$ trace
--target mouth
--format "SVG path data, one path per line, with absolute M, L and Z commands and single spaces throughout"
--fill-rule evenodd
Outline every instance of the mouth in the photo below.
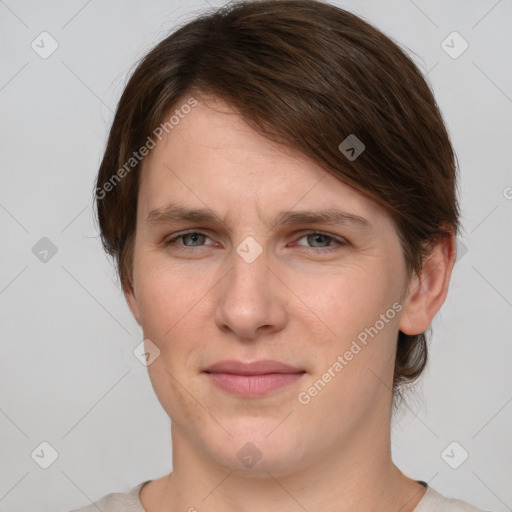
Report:
M 286 364 L 278 361 L 268 360 L 264 360 L 247 363 L 240 361 L 228 360 L 216 363 L 208 367 L 204 372 L 213 384 L 224 391 L 234 395 L 248 397 L 261 397 L 269 394 L 298 381 L 307 371 Z

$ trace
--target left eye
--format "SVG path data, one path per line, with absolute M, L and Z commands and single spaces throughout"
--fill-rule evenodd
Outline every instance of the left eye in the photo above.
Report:
M 307 239 L 308 244 L 314 244 L 309 246 L 313 248 L 324 248 L 331 247 L 334 245 L 343 245 L 343 242 L 329 235 L 323 233 L 317 232 L 313 232 L 305 235 L 299 240 Z M 334 244 L 330 243 L 334 241 Z M 302 243 L 297 245 L 303 245 Z

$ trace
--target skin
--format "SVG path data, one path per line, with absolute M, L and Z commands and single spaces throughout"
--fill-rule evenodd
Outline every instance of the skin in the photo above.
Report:
M 402 473 L 390 459 L 390 429 L 394 358 L 398 330 L 412 335 L 426 331 L 445 299 L 456 252 L 453 235 L 436 245 L 422 272 L 408 280 L 404 259 L 392 218 L 378 204 L 335 178 L 297 151 L 274 144 L 251 129 L 228 105 L 214 98 L 200 102 L 144 160 L 139 192 L 132 290 L 124 292 L 131 310 L 147 338 L 161 351 L 147 369 L 160 403 L 172 421 L 173 472 L 142 487 L 140 501 L 148 512 L 169 510 L 250 511 L 351 511 L 355 509 L 410 512 L 425 494 L 425 488 Z M 224 359 L 252 360 L 274 359 L 306 370 L 300 380 L 263 398 L 236 397 L 214 386 L 203 370 L 209 365 Z M 306 406 L 298 401 L 298 394 L 316 382 L 351 345 L 352 341 L 398 301 L 403 307 Z M 279 210 L 318 210 L 335 207 L 368 220 L 369 229 L 347 224 L 274 225 Z M 184 221 L 151 226 L 146 220 L 149 212 L 171 202 L 192 208 L 209 208 L 219 219 L 212 223 Z M 263 252 L 250 264 L 235 251 L 249 235 L 257 241 Z M 262 453 L 258 464 L 247 468 L 236 454 L 249 441 Z M 198 232 L 200 236 L 179 238 L 167 246 L 163 243 L 186 229 Z M 319 230 L 325 237 L 307 236 Z

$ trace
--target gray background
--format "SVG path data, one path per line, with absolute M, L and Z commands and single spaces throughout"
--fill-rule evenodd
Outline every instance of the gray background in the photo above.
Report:
M 102 251 L 92 213 L 92 189 L 115 106 L 133 64 L 176 25 L 208 6 L 204 3 L 172 0 L 130 1 L 0 1 L 0 95 L 2 156 L 0 176 L 0 219 L 2 238 L 0 257 L 0 326 L 2 354 L 0 366 L 0 509 L 4 511 L 65 511 L 91 502 L 110 492 L 126 492 L 142 480 L 156 478 L 171 470 L 170 421 L 155 398 L 146 370 L 131 353 L 143 336 L 124 301 L 113 268 Z M 456 265 L 447 302 L 435 322 L 430 364 L 415 394 L 393 422 L 392 447 L 396 464 L 410 476 L 427 481 L 440 493 L 464 499 L 487 511 L 512 511 L 512 432 L 511 339 L 512 277 L 510 272 L 512 189 L 512 78 L 510 55 L 512 44 L 512 0 L 458 1 L 366 0 L 337 2 L 371 22 L 406 47 L 432 84 L 459 157 L 464 231 L 459 246 L 464 253 Z M 457 59 L 447 54 L 440 44 L 455 30 L 470 44 Z M 45 60 L 30 45 L 47 30 L 60 46 Z M 45 236 L 58 250 L 44 262 L 31 250 Z M 46 470 L 38 465 L 51 451 L 41 442 L 48 442 L 59 456 Z M 461 40 L 447 39 L 452 53 L 461 50 Z M 465 454 L 470 456 L 455 470 Z

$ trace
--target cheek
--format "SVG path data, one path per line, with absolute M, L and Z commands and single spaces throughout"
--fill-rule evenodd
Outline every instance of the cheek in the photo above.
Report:
M 205 415 L 201 405 L 204 400 L 198 400 L 201 390 L 195 379 L 186 379 L 179 371 L 182 366 L 172 355 L 172 348 L 153 362 L 148 368 L 148 374 L 157 399 L 173 424 L 186 428 L 194 424 L 194 432 L 209 428 L 209 416 Z
M 387 277 L 379 268 L 373 268 L 369 265 L 365 267 L 345 268 L 328 276 L 306 278 L 301 277 L 302 284 L 301 289 L 306 303 L 330 332 L 329 338 L 335 338 L 345 342 L 355 338 L 367 328 L 373 326 L 379 319 L 381 314 L 385 314 L 400 297 L 392 278 Z M 386 323 L 385 327 L 389 329 L 392 317 Z M 384 330 L 379 322 L 380 330 Z
M 189 279 L 184 273 L 149 264 L 144 267 L 144 278 L 139 288 L 138 299 L 141 315 L 144 338 L 150 339 L 160 350 L 159 356 L 148 368 L 148 374 L 155 393 L 162 407 L 176 425 L 201 424 L 205 420 L 193 397 L 199 396 L 201 391 L 196 376 L 198 369 L 195 365 L 202 350 L 200 344 L 204 342 L 197 336 L 197 327 L 207 321 L 205 307 L 206 303 L 203 299 L 211 286 L 203 279 Z
M 142 325 L 146 333 L 150 333 L 158 339 L 164 340 L 168 338 L 172 338 L 175 331 L 188 316 L 194 315 L 201 310 L 201 303 L 211 287 L 207 275 L 195 276 L 188 271 L 182 271 L 179 265 L 162 264 L 161 259 L 147 257 L 145 261 L 138 266 L 136 276 L 138 287 L 137 297 L 141 316 Z
M 394 366 L 394 355 L 399 315 L 401 308 L 399 290 L 391 273 L 386 274 L 380 269 L 369 265 L 364 268 L 353 268 L 324 282 L 323 293 L 315 292 L 307 283 L 303 283 L 308 297 L 312 297 L 315 311 L 329 329 L 324 331 L 327 335 L 314 337 L 314 347 L 320 348 L 321 356 L 317 360 L 313 381 L 320 379 L 319 388 L 326 382 L 332 393 L 345 403 L 350 403 L 356 408 L 357 403 L 352 404 L 351 397 L 372 396 L 383 381 L 387 383 Z M 325 400 L 330 393 L 324 393 Z

